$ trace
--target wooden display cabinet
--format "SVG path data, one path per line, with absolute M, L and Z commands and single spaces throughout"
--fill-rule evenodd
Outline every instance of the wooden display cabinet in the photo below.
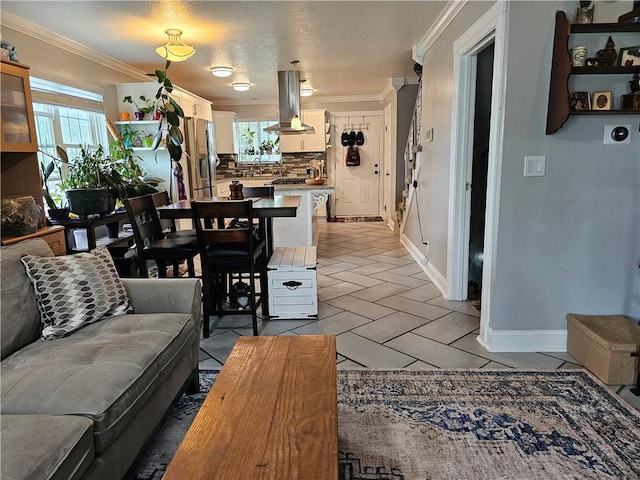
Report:
M 640 24 L 634 23 L 572 24 L 567 18 L 564 12 L 558 11 L 556 15 L 554 40 L 547 115 L 546 134 L 552 134 L 558 131 L 571 115 L 636 115 L 640 114 L 638 110 L 571 110 L 570 103 L 569 77 L 580 75 L 628 75 L 630 80 L 634 73 L 640 72 L 640 66 L 594 66 L 576 67 L 572 65 L 569 49 L 569 36 L 575 34 L 596 34 L 640 32 Z
M 38 148 L 29 79 L 29 66 L 2 59 L 0 66 L 1 77 L 0 86 L 0 99 L 1 103 L 0 114 L 0 151 L 5 152 L 36 152 Z

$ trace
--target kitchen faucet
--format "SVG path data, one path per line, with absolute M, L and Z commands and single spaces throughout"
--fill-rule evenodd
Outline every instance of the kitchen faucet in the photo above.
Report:
M 255 167 L 255 160 L 257 160 L 259 164 L 259 174 L 262 175 L 263 175 L 263 169 L 261 161 L 261 157 L 259 156 L 258 156 L 254 158 L 254 160 L 252 168 L 252 170 L 254 165 Z

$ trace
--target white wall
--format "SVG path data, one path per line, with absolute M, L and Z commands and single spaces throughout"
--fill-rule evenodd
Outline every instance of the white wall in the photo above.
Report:
M 505 121 L 495 268 L 494 313 L 490 326 L 493 331 L 561 331 L 566 329 L 565 313 L 621 313 L 637 319 L 640 314 L 640 278 L 638 267 L 640 256 L 640 138 L 637 116 L 610 116 L 572 117 L 557 134 L 545 135 L 548 90 L 556 10 L 565 10 L 571 20 L 578 2 L 520 2 L 510 2 L 509 36 L 507 56 Z M 422 247 L 415 206 L 410 211 L 406 235 L 425 254 L 438 272 L 446 276 L 448 199 L 451 117 L 453 96 L 452 67 L 452 45 L 492 3 L 469 2 L 427 52 L 424 61 L 422 135 L 424 162 L 419 179 L 419 196 L 421 223 L 430 247 Z M 604 124 L 632 124 L 631 145 L 602 145 Z M 631 9 L 632 2 L 597 2 L 596 22 L 616 21 L 618 15 Z M 524 155 L 547 155 L 546 177 L 523 177 Z M 598 86 L 589 83 L 587 89 L 607 90 L 609 85 L 620 80 L 600 77 Z M 424 132 L 431 126 L 434 130 L 434 142 L 425 142 Z M 620 37 L 619 47 L 629 41 Z

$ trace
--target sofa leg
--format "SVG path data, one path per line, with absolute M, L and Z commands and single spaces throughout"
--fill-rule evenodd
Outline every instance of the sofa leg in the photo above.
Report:
M 196 394 L 200 392 L 199 377 L 199 369 L 197 366 L 192 372 L 191 377 L 187 384 L 186 393 L 190 395 L 192 394 Z

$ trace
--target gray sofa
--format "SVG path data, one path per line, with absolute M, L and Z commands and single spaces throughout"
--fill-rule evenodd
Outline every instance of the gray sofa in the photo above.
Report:
M 123 478 L 156 429 L 174 400 L 186 388 L 197 391 L 198 379 L 199 336 L 201 317 L 201 287 L 198 279 L 122 279 L 135 313 L 107 318 L 79 329 L 67 337 L 46 341 L 40 340 L 41 324 L 34 291 L 19 257 L 25 254 L 53 256 L 45 241 L 33 239 L 0 249 L 1 267 L 1 353 L 0 372 L 1 476 L 2 480 L 31 479 L 95 479 L 114 480 Z

